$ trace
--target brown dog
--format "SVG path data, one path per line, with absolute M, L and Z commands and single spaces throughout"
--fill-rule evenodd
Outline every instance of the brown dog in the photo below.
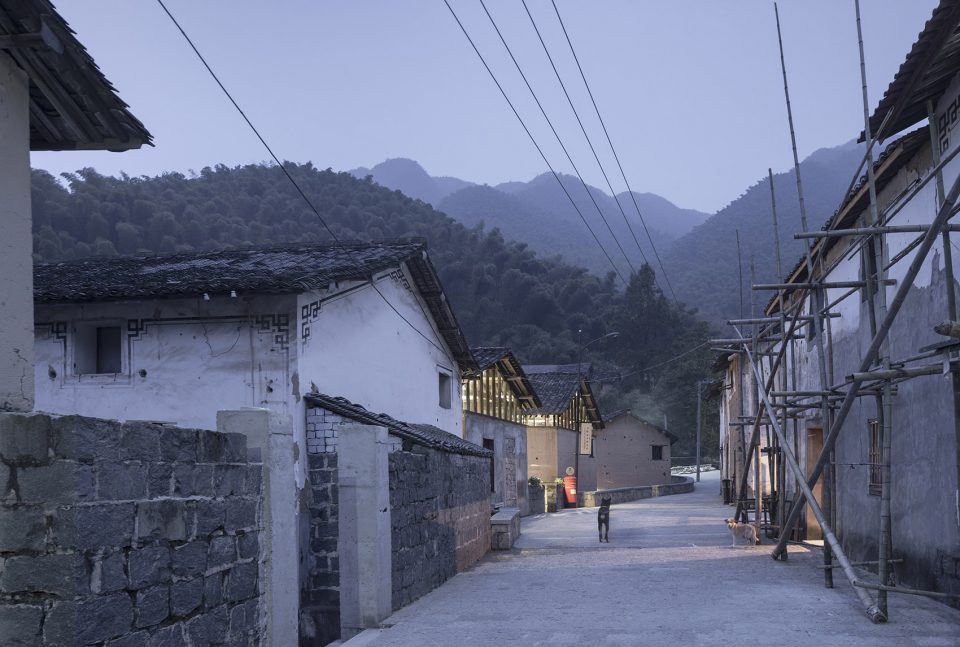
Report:
M 761 543 L 757 536 L 755 528 L 751 525 L 743 523 L 739 523 L 731 518 L 727 518 L 725 522 L 731 534 L 732 540 L 732 547 L 736 547 L 738 539 L 748 540 L 751 544 L 758 545 Z

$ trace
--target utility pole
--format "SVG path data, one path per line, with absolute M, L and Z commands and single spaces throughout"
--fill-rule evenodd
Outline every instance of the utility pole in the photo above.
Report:
M 697 414 L 696 437 L 696 482 L 700 482 L 701 458 L 701 410 L 702 380 L 697 380 Z

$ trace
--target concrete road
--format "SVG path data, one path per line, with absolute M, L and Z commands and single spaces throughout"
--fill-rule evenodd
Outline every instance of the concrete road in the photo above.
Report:
M 890 594 L 890 623 L 872 625 L 841 572 L 836 573 L 834 590 L 823 588 L 820 551 L 791 546 L 788 562 L 773 562 L 769 545 L 732 548 L 723 520 L 732 510 L 721 503 L 716 472 L 706 475 L 695 492 L 617 505 L 612 508 L 610 544 L 597 542 L 595 509 L 577 510 L 523 519 L 521 537 L 512 553 L 492 553 L 473 568 L 388 618 L 380 630 L 371 630 L 345 643 L 349 647 L 484 647 L 502 645 L 546 646 L 577 645 L 734 647 L 764 645 L 808 647 L 914 646 L 921 647 L 960 646 L 960 612 L 926 598 Z

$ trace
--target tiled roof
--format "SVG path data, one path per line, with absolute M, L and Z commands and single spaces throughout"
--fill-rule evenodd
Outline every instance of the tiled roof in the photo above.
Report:
M 913 126 L 927 118 L 927 100 L 936 101 L 946 90 L 960 68 L 960 0 L 941 0 L 911 49 L 870 118 L 871 131 L 875 135 L 888 112 L 892 110 L 893 115 L 878 139 L 883 139 Z M 865 141 L 864 134 L 861 132 L 860 141 Z
M 473 359 L 461 329 L 444 295 L 438 278 L 421 240 L 400 240 L 387 242 L 356 242 L 329 244 L 290 244 L 281 246 L 155 256 L 92 258 L 54 263 L 36 264 L 34 270 L 34 293 L 36 302 L 81 302 L 160 298 L 238 293 L 276 294 L 293 293 L 325 288 L 334 281 L 368 280 L 373 274 L 405 263 L 421 296 L 427 304 L 440 332 L 462 371 L 474 369 Z
M 129 150 L 151 143 L 151 136 L 142 123 L 133 115 L 70 28 L 48 0 L 1 0 L 0 5 L 0 39 L 12 41 L 16 44 L 3 50 L 29 77 L 30 149 L 35 151 L 50 150 Z
M 319 394 L 308 394 L 303 397 L 311 405 L 322 408 L 341 416 L 362 424 L 385 427 L 389 433 L 417 444 L 451 453 L 487 457 L 493 457 L 493 452 L 431 425 L 406 423 L 385 414 L 373 413 L 361 406 L 341 397 L 336 397 Z
M 540 407 L 542 403 L 539 396 L 518 360 L 508 347 L 475 347 L 470 349 L 480 372 L 504 362 L 510 368 L 505 372 L 501 366 L 501 375 L 507 380 L 508 384 L 518 399 L 530 401 L 532 407 Z
M 525 411 L 524 414 L 546 414 L 550 415 L 561 414 L 566 410 L 577 392 L 578 384 L 583 384 L 583 401 L 591 422 L 602 426 L 602 419 L 589 385 L 589 376 L 591 372 L 591 365 L 587 363 L 582 364 L 550 365 L 527 365 L 523 367 L 534 389 L 540 397 L 542 404 L 541 408 Z

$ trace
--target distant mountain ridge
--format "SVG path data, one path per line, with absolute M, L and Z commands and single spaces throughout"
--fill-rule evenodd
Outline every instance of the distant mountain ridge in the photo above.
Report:
M 590 196 L 576 177 L 560 175 L 564 186 L 576 204 L 574 208 L 552 174 L 544 173 L 527 182 L 513 181 L 491 186 L 477 184 L 456 178 L 430 176 L 416 161 L 396 157 L 370 168 L 362 167 L 348 172 L 358 178 L 369 176 L 377 183 L 424 201 L 469 227 L 484 225 L 487 229 L 498 228 L 506 238 L 524 241 L 535 251 L 548 256 L 559 255 L 568 262 L 578 264 L 602 275 L 611 270 L 610 262 L 600 253 L 578 214 L 578 208 L 621 272 L 627 276 L 631 265 L 636 269 L 646 258 L 653 262 L 653 251 L 630 195 L 624 191 L 615 199 L 601 189 L 588 185 Z M 633 193 L 657 249 L 665 247 L 706 219 L 710 215 L 691 209 L 684 209 L 653 193 Z M 606 220 L 606 225 L 597 215 L 597 205 Z M 621 253 L 614 236 L 623 248 Z
M 740 233 L 743 282 L 742 298 L 744 315 L 749 315 L 752 300 L 758 310 L 766 304 L 769 294 L 750 291 L 750 264 L 753 259 L 757 282 L 779 282 L 776 269 L 769 182 L 764 174 L 736 199 L 713 215 L 679 207 L 654 193 L 634 193 L 635 198 L 664 265 L 669 283 L 680 301 L 698 310 L 703 318 L 726 329 L 725 321 L 740 315 L 741 295 L 735 236 Z M 423 200 L 468 227 L 498 228 L 505 238 L 520 241 L 545 257 L 559 256 L 568 263 L 582 266 L 602 276 L 612 269 L 552 174 L 542 174 L 527 182 L 513 181 L 492 186 L 475 184 L 455 178 L 430 176 L 417 162 L 400 158 L 349 172 L 361 178 L 369 175 L 379 184 Z M 597 209 L 577 178 L 561 174 L 562 183 L 624 277 L 630 272 L 623 253 L 637 269 L 646 257 L 660 276 L 662 274 L 629 194 L 619 193 L 617 200 L 596 187 L 588 187 L 624 253 L 597 214 Z M 864 152 L 861 146 L 851 141 L 839 146 L 816 150 L 800 163 L 810 228 L 819 228 L 836 209 Z M 804 249 L 803 243 L 792 236 L 801 229 L 795 172 L 774 173 L 783 273 L 789 272 Z M 657 282 L 672 297 L 662 275 Z M 631 224 L 627 227 L 620 206 Z

